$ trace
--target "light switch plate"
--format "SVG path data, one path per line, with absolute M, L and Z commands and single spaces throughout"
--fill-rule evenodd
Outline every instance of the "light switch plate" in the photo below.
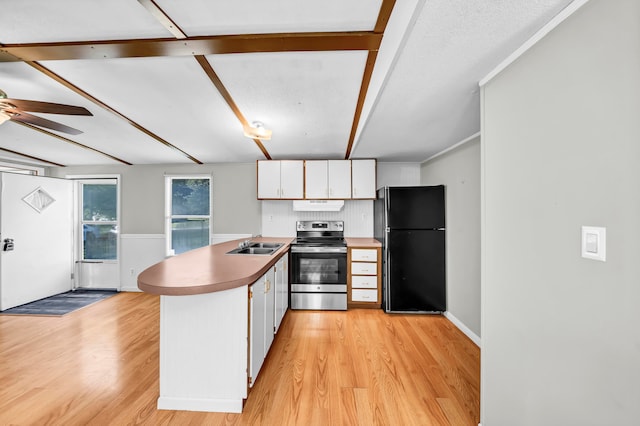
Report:
M 582 257 L 584 258 L 602 261 L 606 261 L 606 228 L 602 227 L 582 226 L 582 240 L 581 247 Z

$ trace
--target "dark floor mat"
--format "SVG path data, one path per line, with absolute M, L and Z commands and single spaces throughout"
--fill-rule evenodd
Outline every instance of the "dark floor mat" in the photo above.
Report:
M 56 316 L 61 316 L 110 297 L 118 293 L 116 290 L 102 290 L 78 289 L 46 298 L 22 305 L 0 312 L 1 314 L 20 315 L 33 315 Z

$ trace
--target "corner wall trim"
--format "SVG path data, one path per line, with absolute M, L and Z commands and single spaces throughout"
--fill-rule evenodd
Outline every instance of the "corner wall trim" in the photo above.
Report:
M 425 163 L 429 161 L 447 153 L 481 136 L 481 132 L 478 132 L 474 134 L 457 143 L 437 153 L 423 161 L 422 163 Z
M 452 314 L 448 310 L 443 315 L 450 321 L 461 331 L 468 337 L 481 349 L 481 338 L 471 331 L 468 327 Z
M 480 81 L 478 86 L 482 87 L 526 52 L 560 24 L 590 0 L 575 0 L 562 10 L 520 47 L 510 55 Z

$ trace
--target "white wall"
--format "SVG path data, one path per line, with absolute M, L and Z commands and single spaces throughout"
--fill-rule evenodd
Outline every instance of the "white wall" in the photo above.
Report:
M 165 174 L 211 174 L 213 189 L 213 215 L 212 240 L 216 241 L 220 235 L 246 235 L 259 234 L 261 226 L 261 205 L 256 196 L 256 163 L 231 163 L 227 164 L 209 164 L 110 166 L 83 166 L 47 169 L 50 176 L 117 174 L 121 175 L 121 216 L 120 284 L 123 291 L 137 291 L 137 275 L 147 267 L 164 259 L 164 244 Z
M 422 164 L 421 169 L 421 184 L 426 185 L 446 185 L 446 217 L 447 239 L 446 244 L 447 274 L 447 316 L 465 331 L 469 337 L 479 344 L 481 323 L 480 276 L 480 137 L 476 137 L 455 149 Z
M 591 0 L 484 86 L 482 137 L 483 186 L 482 297 L 482 364 L 481 417 L 483 426 L 520 425 L 639 425 L 640 413 L 640 246 L 640 166 L 640 3 L 636 0 Z M 580 258 L 581 225 L 607 227 L 607 262 L 602 262 Z
M 420 163 L 378 162 L 377 165 L 377 189 L 386 186 L 415 186 L 420 185 Z
M 121 209 L 122 213 L 121 224 L 123 234 L 164 234 L 164 196 L 165 174 L 211 174 L 213 179 L 213 233 L 242 233 L 255 234 L 260 232 L 260 222 L 261 218 L 260 203 L 256 198 L 256 163 L 225 163 L 219 164 L 150 165 L 118 166 L 80 166 L 49 169 L 49 175 L 56 177 L 64 177 L 68 175 L 121 174 Z

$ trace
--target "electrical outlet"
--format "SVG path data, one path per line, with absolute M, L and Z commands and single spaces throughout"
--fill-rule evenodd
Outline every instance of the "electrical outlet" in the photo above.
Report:
M 133 276 L 135 275 L 135 271 L 132 267 L 130 270 L 130 275 Z

